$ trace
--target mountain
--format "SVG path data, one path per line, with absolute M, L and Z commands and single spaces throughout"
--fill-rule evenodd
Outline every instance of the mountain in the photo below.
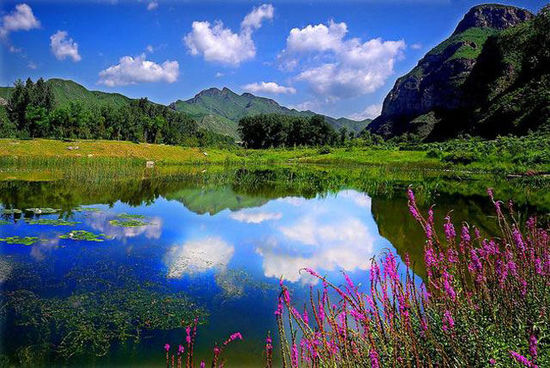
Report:
M 132 99 L 118 93 L 109 93 L 98 91 L 92 91 L 87 89 L 83 86 L 71 80 L 53 78 L 46 81 L 45 83 L 50 86 L 54 96 L 54 103 L 58 106 L 63 106 L 68 104 L 72 101 L 79 101 L 86 107 L 99 106 L 104 105 L 121 106 L 129 104 Z M 13 88 L 14 87 L 0 87 L 0 97 L 7 100 Z
M 256 96 L 249 93 L 238 94 L 225 87 L 223 89 L 211 88 L 202 91 L 187 101 L 179 100 L 170 105 L 173 109 L 187 113 L 191 116 L 203 127 L 219 133 L 229 135 L 233 137 L 238 138 L 237 128 L 238 122 L 242 117 L 260 114 L 274 113 L 287 115 L 308 117 L 316 114 L 311 111 L 300 111 L 282 106 L 275 101 L 271 99 Z M 370 122 L 370 120 L 356 121 L 345 118 L 336 119 L 331 117 L 325 116 L 326 121 L 338 130 L 342 127 L 346 127 L 349 131 L 358 132 L 365 128 Z
M 524 9 L 511 6 L 490 4 L 476 6 L 469 10 L 450 37 L 428 52 L 411 71 L 397 80 L 393 88 L 385 98 L 381 114 L 367 127 L 368 131 L 388 137 L 409 133 L 425 140 L 435 140 L 453 137 L 463 133 L 492 137 L 501 134 L 525 134 L 529 129 L 534 130 L 550 126 L 550 13 L 548 5 L 536 16 Z

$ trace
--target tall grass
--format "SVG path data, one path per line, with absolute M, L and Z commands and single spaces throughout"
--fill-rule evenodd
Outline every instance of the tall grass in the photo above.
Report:
M 278 323 L 283 367 L 346 367 L 350 366 L 385 367 L 550 367 L 550 241 L 548 230 L 538 226 L 536 218 L 530 218 L 524 225 L 517 222 L 512 202 L 506 205 L 494 199 L 491 190 L 489 194 L 494 204 L 500 234 L 492 238 L 483 237 L 476 228 L 464 223 L 457 232 L 448 214 L 440 235 L 435 229 L 433 208 L 425 216 L 420 213 L 413 192 L 409 190 L 409 210 L 426 233 L 425 262 L 428 276 L 424 283 L 415 282 L 407 257 L 402 265 L 392 252 L 377 260 L 373 259 L 367 289 L 355 283 L 344 273 L 345 286 L 338 286 L 310 268 L 304 270 L 323 282 L 320 290 L 312 291 L 308 307 L 301 312 L 294 305 L 290 294 L 282 282 L 278 307 L 275 313 Z

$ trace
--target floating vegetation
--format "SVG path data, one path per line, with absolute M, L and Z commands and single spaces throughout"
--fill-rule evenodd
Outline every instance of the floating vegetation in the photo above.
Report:
M 96 207 L 84 207 L 81 206 L 74 208 L 73 211 L 78 212 L 101 212 L 101 209 Z
M 145 217 L 144 215 L 136 214 L 130 214 L 122 213 L 124 214 L 119 214 L 117 217 L 124 219 L 144 219 Z
M 6 242 L 8 244 L 14 244 L 30 246 L 37 242 L 41 241 L 38 237 L 28 236 L 23 237 L 17 236 L 10 236 L 12 237 L 0 238 L 1 243 L 2 242 Z
M 109 237 L 104 234 L 97 234 L 84 230 L 74 230 L 66 234 L 60 235 L 59 238 L 62 239 L 80 240 L 87 241 L 102 242 L 107 239 L 111 239 Z
M 9 209 L 3 208 L 5 209 L 0 210 L 0 214 L 11 215 L 16 214 L 20 214 L 23 212 L 19 209 Z
M 37 219 L 33 220 L 30 220 L 26 223 L 33 225 L 42 225 L 61 226 L 73 226 L 80 223 L 81 222 L 75 221 L 69 221 L 61 219 Z
M 133 219 L 124 220 L 120 220 L 114 219 L 115 220 L 110 220 L 109 222 L 112 226 L 125 227 L 139 227 L 148 225 L 150 223 L 139 220 Z
M 11 224 L 11 222 L 4 220 L 0 220 L 0 225 L 6 225 Z
M 61 210 L 60 209 L 48 208 L 27 208 L 26 211 L 31 212 L 32 212 L 35 214 L 51 214 L 56 213 Z
M 184 324 L 190 324 L 193 319 L 199 317 L 203 320 L 207 313 L 193 302 L 184 292 L 168 293 L 141 287 L 137 285 L 132 288 L 117 288 L 106 291 L 89 291 L 76 293 L 66 298 L 44 298 L 28 290 L 18 290 L 6 294 L 6 309 L 16 312 L 18 325 L 33 328 L 40 333 L 40 338 L 47 339 L 56 347 L 56 351 L 64 358 L 85 354 L 103 356 L 108 353 L 112 343 L 140 339 L 143 330 L 166 330 L 180 327 Z

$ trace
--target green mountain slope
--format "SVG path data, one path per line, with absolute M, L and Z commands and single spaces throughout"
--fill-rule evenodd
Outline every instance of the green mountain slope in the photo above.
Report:
M 72 101 L 80 101 L 86 107 L 106 105 L 111 105 L 117 107 L 129 104 L 132 99 L 117 93 L 109 93 L 97 91 L 92 91 L 87 89 L 83 86 L 71 80 L 53 78 L 46 81 L 46 84 L 49 85 L 53 92 L 55 104 L 58 106 L 63 106 L 68 104 Z M 7 99 L 11 93 L 12 87 L 0 87 L 0 98 Z
M 428 52 L 410 72 L 397 80 L 394 87 L 385 98 L 382 113 L 368 126 L 367 130 L 388 137 L 409 134 L 425 140 L 436 140 L 449 138 L 465 133 L 489 136 L 508 133 L 525 134 L 528 127 L 537 128 L 544 124 L 544 119 L 538 118 L 527 123 L 518 123 L 521 113 L 512 111 L 531 104 L 533 98 L 540 102 L 528 111 L 544 111 L 545 89 L 530 85 L 533 77 L 521 72 L 529 62 L 542 66 L 540 57 L 533 58 L 550 36 L 550 31 L 543 29 L 544 10 L 536 17 L 526 10 L 511 6 L 490 4 L 473 7 L 464 17 L 450 37 Z M 548 73 L 549 62 L 544 70 L 537 74 L 543 84 Z
M 219 89 L 215 88 L 211 88 L 202 91 L 192 98 L 185 101 L 179 100 L 169 105 L 176 110 L 185 112 L 191 116 L 203 127 L 214 131 L 218 133 L 225 134 L 238 138 L 237 128 L 238 122 L 242 117 L 269 113 L 308 117 L 316 114 L 311 111 L 300 111 L 282 106 L 275 101 L 271 99 L 256 96 L 249 93 L 244 93 L 239 95 L 227 88 Z M 349 131 L 358 132 L 365 128 L 371 120 L 355 121 L 344 118 L 336 119 L 331 117 L 325 116 L 326 121 L 336 129 L 346 127 Z

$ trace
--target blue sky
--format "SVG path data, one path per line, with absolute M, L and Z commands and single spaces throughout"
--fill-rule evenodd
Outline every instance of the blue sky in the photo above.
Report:
M 445 0 L 327 1 L 276 1 L 266 2 L 244 1 L 221 2 L 215 1 L 178 1 L 148 0 L 44 1 L 1 2 L 0 45 L 0 85 L 10 85 L 18 78 L 62 78 L 74 80 L 90 89 L 122 93 L 131 97 L 148 97 L 153 101 L 167 104 L 178 99 L 188 99 L 204 88 L 226 86 L 238 93 L 249 91 L 257 95 L 273 98 L 283 105 L 315 111 L 337 117 L 342 116 L 360 118 L 375 115 L 396 78 L 410 70 L 429 49 L 450 35 L 467 10 L 482 2 Z M 521 6 L 535 12 L 545 4 L 541 1 L 507 1 L 506 4 Z

